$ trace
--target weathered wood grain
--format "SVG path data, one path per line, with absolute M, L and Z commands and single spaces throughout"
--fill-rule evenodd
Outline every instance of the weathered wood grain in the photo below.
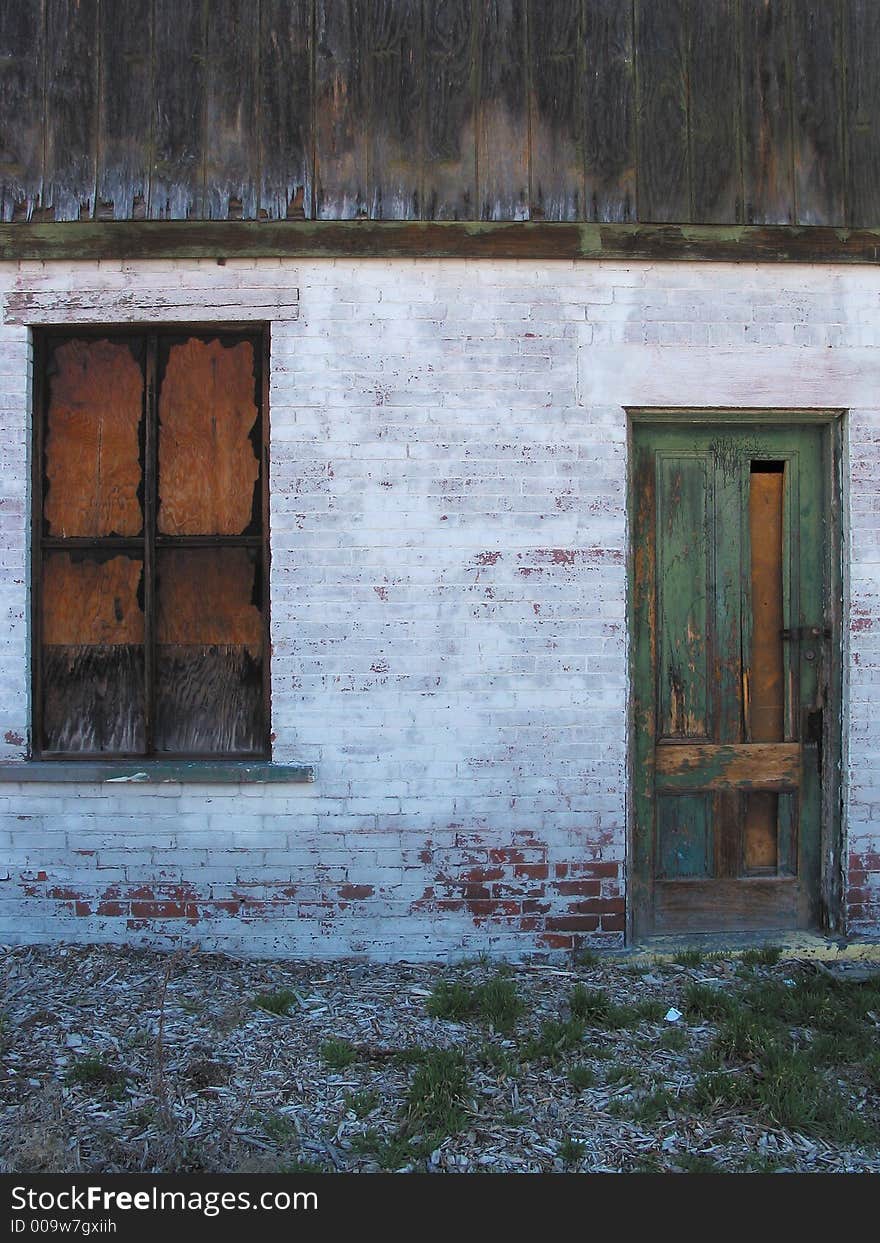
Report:
M 877 51 L 880 46 L 880 7 L 875 0 L 847 0 L 844 10 L 844 55 L 846 67 L 846 90 L 844 108 L 844 125 L 848 152 L 846 182 L 846 209 L 847 223 L 856 227 L 879 224 L 880 220 L 880 56 Z
M 581 0 L 529 0 L 529 74 L 531 181 L 531 219 L 576 220 L 583 216 L 584 192 L 583 118 L 582 98 L 584 67 Z
M 368 200 L 368 215 L 374 219 L 417 220 L 421 214 L 421 170 L 422 120 L 421 97 L 423 72 L 422 7 L 420 0 L 372 0 L 367 9 L 365 22 L 366 86 L 365 120 L 369 141 L 370 186 Z
M 700 743 L 658 745 L 655 758 L 658 786 L 670 790 L 739 788 L 744 790 L 759 789 L 794 789 L 800 784 L 801 745 L 797 743 L 706 744 Z
M 98 106 L 98 7 L 97 0 L 46 0 L 46 45 L 47 49 L 45 159 L 43 200 L 45 205 L 53 207 L 55 220 L 73 221 L 92 216 L 95 203 Z
M 126 4 L 102 3 L 100 7 L 99 38 L 100 62 L 98 116 L 97 214 L 100 218 L 119 219 L 141 218 L 145 215 L 150 173 L 151 107 L 153 86 L 151 57 L 153 0 L 130 0 Z
M 250 437 L 259 416 L 254 395 L 254 347 L 248 340 L 229 346 L 218 338 L 204 341 L 191 337 L 183 343 L 171 345 L 160 387 L 158 449 L 158 533 L 170 535 L 241 534 L 250 527 L 254 509 L 255 488 L 259 477 L 259 456 Z
M 369 192 L 368 137 L 365 121 L 368 93 L 365 71 L 364 40 L 365 0 L 316 0 L 314 59 L 316 216 L 320 219 L 345 220 L 367 216 L 367 201 Z
M 743 109 L 743 172 L 746 222 L 750 224 L 786 224 L 795 222 L 795 198 L 793 166 L 790 64 L 787 6 L 779 0 L 741 0 L 743 15 L 742 47 Z
M 91 340 L 69 340 L 55 349 L 51 361 L 48 408 L 46 414 L 44 515 L 50 537 L 136 536 L 142 529 L 140 449 L 144 386 L 143 369 L 126 342 Z
M 718 879 L 704 882 L 698 878 L 678 880 L 657 880 L 655 888 L 655 916 L 657 929 L 666 933 L 705 931 L 723 932 L 794 929 L 803 923 L 798 914 L 802 886 L 795 878 Z
M 272 219 L 313 217 L 314 212 L 313 156 L 314 140 L 312 86 L 312 27 L 315 0 L 305 0 L 292 4 L 287 0 L 261 0 L 259 40 L 259 109 L 260 213 Z
M 153 104 L 153 157 L 148 215 L 156 219 L 183 220 L 205 216 L 206 82 L 206 9 L 200 0 L 154 0 L 154 50 L 155 82 Z
M 661 222 L 691 219 L 688 138 L 687 46 L 686 0 L 637 0 L 635 33 L 638 68 L 638 211 L 640 220 Z
M 475 6 L 472 0 L 435 0 L 424 8 L 424 124 L 422 217 L 431 220 L 467 220 L 476 217 L 476 193 Z
M 41 198 L 43 173 L 44 93 L 44 0 L 34 0 L 26 4 L 0 4 L 0 221 L 29 218 Z
M 613 0 L 585 0 L 584 33 L 585 67 L 584 93 L 585 217 L 592 221 L 626 223 L 636 219 L 636 161 L 634 61 L 632 6 Z
M 229 754 L 255 755 L 263 752 L 262 662 L 241 648 L 227 645 L 203 646 L 160 645 L 157 652 L 155 749 L 157 753 L 218 755 Z
M 790 6 L 792 58 L 792 111 L 796 222 L 809 225 L 841 225 L 845 224 L 842 101 L 841 25 L 839 0 L 800 0 Z M 875 56 L 880 54 L 880 45 L 876 45 Z
M 689 69 L 689 96 L 691 191 L 691 217 L 695 222 L 716 223 L 742 220 L 742 169 L 740 143 L 739 0 L 713 0 L 709 3 L 693 3 L 690 10 Z
M 526 70 L 526 0 L 480 0 L 480 49 L 477 142 L 478 214 L 483 221 L 527 220 L 529 215 L 529 157 Z
M 41 751 L 50 754 L 143 754 L 146 746 L 144 726 L 144 651 L 142 646 L 116 645 L 105 646 L 77 645 L 44 647 L 42 655 L 42 726 Z
M 43 562 L 42 601 L 43 608 L 42 639 L 45 646 L 98 646 L 142 644 L 144 639 L 144 618 L 139 593 L 143 570 L 143 560 L 126 554 L 105 556 L 99 553 L 72 553 L 59 551 L 47 553 Z
M 158 552 L 158 610 L 156 638 L 159 645 L 185 646 L 226 645 L 245 647 L 255 659 L 262 649 L 263 626 L 260 610 L 253 602 L 258 578 L 258 561 L 252 549 L 236 546 L 203 548 L 164 548 Z
M 260 149 L 257 121 L 259 46 L 259 7 L 250 0 L 211 0 L 207 27 L 205 216 L 210 219 L 256 218 L 260 175 L 258 163 Z

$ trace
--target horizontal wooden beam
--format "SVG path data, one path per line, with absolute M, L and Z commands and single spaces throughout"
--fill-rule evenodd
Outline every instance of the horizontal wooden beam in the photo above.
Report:
M 842 263 L 880 263 L 880 230 L 787 226 L 633 225 L 519 222 L 491 223 L 474 222 L 312 221 L 222 222 L 184 221 L 94 222 L 0 224 L 0 260 L 208 259 L 307 258 L 408 258 L 610 260 Z
M 767 743 L 745 744 L 682 744 L 658 745 L 655 752 L 657 786 L 666 792 L 705 789 L 780 790 L 797 788 L 800 783 L 801 743 Z

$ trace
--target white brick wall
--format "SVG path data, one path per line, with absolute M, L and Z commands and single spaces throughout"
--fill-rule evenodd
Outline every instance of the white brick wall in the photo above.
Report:
M 851 616 L 846 732 L 849 754 L 846 827 L 851 864 L 850 924 L 857 931 L 880 926 L 880 728 L 872 701 L 880 674 L 880 303 L 880 271 L 839 266 L 324 260 L 0 265 L 4 317 L 0 330 L 0 601 L 0 752 L 8 759 L 24 755 L 28 718 L 27 588 L 29 324 L 271 320 L 272 718 L 276 759 L 317 764 L 314 786 L 93 786 L 0 784 L 0 940 L 193 938 L 209 946 L 263 953 L 429 957 L 480 950 L 506 955 L 621 939 L 625 857 L 625 595 L 626 405 L 846 408 L 848 415 Z

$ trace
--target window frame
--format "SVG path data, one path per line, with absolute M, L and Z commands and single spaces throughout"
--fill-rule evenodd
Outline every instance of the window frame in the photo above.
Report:
M 83 324 L 51 324 L 32 329 L 33 386 L 32 397 L 30 544 L 30 610 L 31 698 L 29 759 L 42 762 L 89 765 L 133 761 L 146 766 L 181 761 L 217 766 L 226 761 L 260 763 L 272 761 L 271 706 L 271 628 L 269 498 L 269 324 L 233 321 L 220 323 L 202 322 Z M 262 670 L 262 726 L 260 751 L 237 752 L 227 751 L 200 752 L 156 751 L 154 735 L 156 696 L 156 567 L 159 548 L 244 547 L 257 549 L 260 559 Z M 144 567 L 144 709 L 146 748 L 143 752 L 88 752 L 52 751 L 43 748 L 43 554 L 66 549 L 113 549 L 141 551 Z M 259 494 L 260 533 L 251 535 L 159 536 L 157 530 L 158 496 L 159 362 L 160 340 L 186 337 L 248 339 L 254 344 L 255 389 L 260 419 Z M 54 537 L 44 534 L 45 470 L 45 438 L 50 390 L 47 369 L 51 350 L 62 339 L 123 341 L 139 338 L 144 347 L 142 535 L 134 537 Z

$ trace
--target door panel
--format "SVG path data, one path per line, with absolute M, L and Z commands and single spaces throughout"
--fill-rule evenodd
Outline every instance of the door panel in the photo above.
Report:
M 830 652 L 825 632 L 823 443 L 821 427 L 636 425 L 634 430 L 633 575 L 633 765 L 635 930 L 638 936 L 656 932 L 776 929 L 814 926 L 818 917 L 820 806 L 819 746 Z

